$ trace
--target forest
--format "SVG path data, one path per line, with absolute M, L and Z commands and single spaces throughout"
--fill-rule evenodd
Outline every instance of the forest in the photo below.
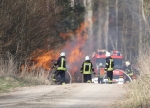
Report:
M 96 0 L 92 1 L 88 0 L 42 0 L 44 1 L 38 0 L 10 0 L 1 0 L 0 3 L 1 14 L 0 15 L 1 22 L 0 23 L 0 55 L 5 57 L 5 53 L 8 52 L 15 56 L 18 61 L 23 61 L 28 58 L 36 58 L 43 54 L 48 52 L 55 53 L 55 55 L 59 55 L 56 53 L 68 49 L 63 47 L 68 44 L 71 46 L 77 44 L 78 48 L 76 50 L 80 53 L 90 54 L 98 49 L 114 50 L 118 50 L 122 52 L 126 60 L 130 60 L 134 57 L 139 56 L 141 52 L 146 51 L 149 46 L 149 11 L 150 9 L 148 0 L 110 0 Z M 85 41 L 79 46 L 80 41 Z M 88 46 L 88 48 L 85 47 Z

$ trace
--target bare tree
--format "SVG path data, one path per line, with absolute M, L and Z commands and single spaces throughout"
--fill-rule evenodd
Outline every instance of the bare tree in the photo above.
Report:
M 108 33 L 109 29 L 109 0 L 106 0 L 106 15 L 105 28 L 104 35 L 105 33 L 105 42 L 106 50 L 108 50 L 108 42 L 109 40 L 108 39 L 108 35 L 109 31 Z
M 115 47 L 117 51 L 118 48 L 118 0 L 116 0 L 115 6 L 116 8 L 116 42 Z

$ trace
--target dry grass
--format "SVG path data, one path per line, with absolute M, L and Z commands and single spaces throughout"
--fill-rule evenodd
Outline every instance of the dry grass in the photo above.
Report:
M 7 76 L 16 75 L 17 69 L 18 71 L 17 66 L 17 62 L 14 61 L 14 57 L 9 53 L 7 53 L 7 58 L 5 61 L 4 58 L 0 58 L 0 76 Z
M 44 73 L 48 72 L 41 68 L 39 69 L 32 68 L 32 70 L 27 63 L 26 63 L 24 67 L 20 72 L 20 66 L 19 66 L 17 61 L 15 61 L 15 58 L 9 53 L 7 53 L 7 57 L 4 59 L 5 58 L 0 58 L 0 83 L 1 81 L 0 86 L 0 92 L 10 91 L 8 90 L 16 87 L 24 86 L 39 85 L 46 85 L 51 83 L 47 80 L 47 74 Z M 31 70 L 30 71 L 30 72 L 27 71 Z M 32 67 L 34 67 L 33 65 Z
M 149 67 L 150 63 L 150 51 L 149 49 L 147 53 L 145 53 L 138 58 L 137 57 L 138 70 L 140 73 L 140 74 L 139 78 L 135 81 L 127 85 L 128 95 L 127 93 L 127 97 L 124 101 L 118 102 L 120 103 L 116 106 L 119 106 L 121 108 L 149 108 L 150 106 L 150 82 L 149 84 L 150 80 L 150 65 Z

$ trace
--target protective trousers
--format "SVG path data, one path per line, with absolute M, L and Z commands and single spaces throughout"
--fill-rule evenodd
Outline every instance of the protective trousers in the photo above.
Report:
M 130 78 L 132 79 L 132 75 L 128 74 L 128 76 L 126 76 L 126 78 L 125 78 L 125 83 L 128 81 L 130 82 Z M 130 76 L 128 77 L 128 76 Z M 129 78 L 129 77 L 131 77 Z
M 107 71 L 107 76 L 109 85 L 110 84 L 112 84 L 113 75 L 113 71 Z
M 102 85 L 103 81 L 103 77 L 98 77 L 98 83 L 101 83 Z
M 61 83 L 65 83 L 65 71 L 63 70 L 57 70 L 56 76 L 56 78 L 59 74 L 61 79 L 60 80 Z
M 91 74 L 83 74 L 84 80 L 84 82 L 89 82 L 90 84 L 91 80 Z

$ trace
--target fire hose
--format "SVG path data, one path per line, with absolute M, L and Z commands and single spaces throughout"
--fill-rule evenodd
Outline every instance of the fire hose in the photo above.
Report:
M 72 81 L 72 77 L 69 71 L 67 69 L 67 73 L 68 73 L 70 78 L 70 82 L 69 82 L 71 85 Z
M 52 77 L 56 69 L 56 67 L 52 69 L 51 73 L 48 77 L 48 79 L 52 80 Z M 66 71 L 68 74 L 70 79 L 69 84 L 73 83 L 72 82 L 72 77 L 69 71 L 67 69 Z M 53 69 L 54 69 L 54 70 L 53 71 Z
M 118 69 L 115 70 L 118 70 L 123 73 L 129 78 L 131 82 L 133 81 L 129 75 L 123 71 Z M 106 76 L 106 73 L 103 78 L 103 80 Z

